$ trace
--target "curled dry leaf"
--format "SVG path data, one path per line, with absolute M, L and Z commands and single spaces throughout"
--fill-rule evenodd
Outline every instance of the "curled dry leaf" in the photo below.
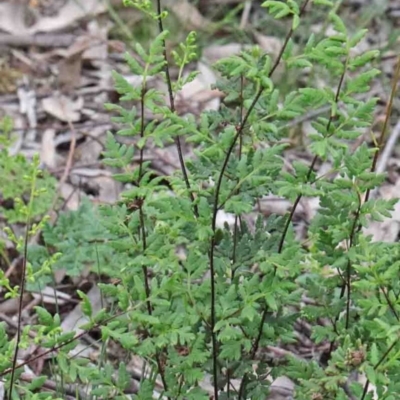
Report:
M 86 36 L 82 36 L 77 38 L 71 46 L 66 50 L 59 50 L 58 53 L 63 56 L 63 59 L 59 62 L 58 67 L 58 82 L 61 87 L 68 90 L 74 88 L 79 87 L 81 82 L 82 55 L 85 50 L 90 46 L 90 41 Z
M 81 82 L 81 55 L 76 55 L 76 56 L 62 60 L 59 64 L 58 83 L 62 89 L 67 91 L 80 86 Z

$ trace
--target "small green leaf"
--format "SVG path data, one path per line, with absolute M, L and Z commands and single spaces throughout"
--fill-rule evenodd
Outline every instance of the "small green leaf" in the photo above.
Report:
M 79 290 L 77 290 L 77 293 L 82 300 L 81 307 L 84 314 L 85 315 L 89 317 L 91 317 L 93 312 L 91 303 L 89 298 L 86 294 Z

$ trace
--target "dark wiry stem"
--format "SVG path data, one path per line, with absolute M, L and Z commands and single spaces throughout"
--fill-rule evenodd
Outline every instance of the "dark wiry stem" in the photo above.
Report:
M 139 209 L 140 235 L 142 242 L 142 249 L 144 255 L 147 248 L 144 212 L 143 207 L 143 199 L 139 199 L 138 203 L 139 205 Z M 147 266 L 143 265 L 142 268 L 145 290 L 146 295 L 147 299 L 146 303 L 148 315 L 152 316 L 153 312 L 153 308 L 150 301 L 150 293 L 151 295 L 150 287 L 148 279 L 148 271 Z M 145 125 L 144 112 L 146 89 L 146 82 L 144 82 L 142 87 L 141 94 L 141 126 L 140 135 L 142 139 L 144 136 Z M 167 385 L 165 377 L 164 368 L 161 361 L 161 357 L 159 352 L 157 350 L 156 355 L 156 360 L 158 371 L 160 375 L 165 390 L 167 391 Z M 139 169 L 138 186 L 140 186 L 141 179 L 143 174 L 143 163 L 144 149 L 143 146 L 140 150 Z
M 397 90 L 397 85 L 400 79 L 400 57 L 399 55 L 392 85 L 390 98 L 387 106 L 386 113 L 385 121 L 382 130 L 378 145 L 378 149 L 375 153 L 371 169 L 373 173 L 376 169 L 377 162 L 380 152 L 383 145 L 385 133 L 389 122 L 389 118 L 392 110 L 394 97 Z M 386 358 L 392 349 L 394 348 L 398 341 L 396 339 L 374 367 L 375 371 L 379 366 Z M 396 312 L 388 297 L 382 289 L 384 295 L 388 302 L 389 306 L 394 314 L 397 320 L 399 320 L 398 314 Z M 365 383 L 363 392 L 361 400 L 364 400 L 368 391 L 369 383 L 368 378 Z M 370 193 L 370 189 L 368 189 L 365 197 L 365 201 L 368 201 Z M 359 226 L 359 230 L 362 228 Z
M 262 94 L 265 89 L 261 87 L 258 91 L 240 125 L 237 129 L 237 131 L 227 152 L 216 184 L 212 220 L 212 225 L 213 235 L 211 239 L 209 256 L 210 260 L 211 288 L 211 331 L 213 347 L 213 367 L 214 389 L 214 396 L 215 400 L 218 400 L 218 395 L 217 380 L 218 376 L 217 363 L 217 340 L 214 332 L 215 320 L 215 285 L 214 250 L 216 243 L 215 244 L 216 221 L 218 209 L 219 198 L 222 182 L 229 160 L 238 140 L 241 136 L 248 120 L 251 114 Z M 274 73 L 280 62 L 284 52 L 293 34 L 293 28 L 291 28 L 288 33 L 276 60 L 269 73 L 269 78 Z M 305 0 L 300 11 L 300 16 L 302 15 L 309 1 L 310 0 Z M 241 387 L 239 391 L 239 397 L 240 399 L 240 394 L 243 390 L 243 384 L 246 380 L 246 375 L 242 381 Z M 258 339 L 254 348 L 257 350 L 259 341 Z
M 233 237 L 234 238 L 232 258 L 232 265 L 235 265 L 236 259 L 236 253 L 238 238 L 239 231 L 238 226 L 239 219 L 237 215 L 235 215 L 235 219 Z M 240 80 L 240 110 L 239 119 L 240 117 L 239 125 L 242 124 L 243 118 L 243 103 L 244 97 L 243 99 L 244 80 L 243 75 L 241 75 Z M 242 136 L 240 136 L 239 141 L 239 146 L 238 157 L 240 161 L 242 153 L 243 140 Z M 232 272 L 231 278 L 233 281 L 235 272 L 233 269 Z
M 278 249 L 278 253 L 282 252 L 285 241 L 288 231 L 290 225 L 293 219 L 296 210 L 302 198 L 302 194 L 299 194 L 296 198 L 290 213 L 286 221 L 281 238 L 279 244 Z M 338 104 L 341 90 L 344 81 L 347 68 L 347 61 L 342 74 L 341 75 L 337 89 L 335 97 L 335 103 Z M 315 155 L 308 170 L 306 178 L 306 182 L 309 182 L 316 163 L 318 161 L 319 157 Z M 327 132 L 329 132 L 334 116 L 332 110 L 327 125 Z M 342 287 L 340 298 L 343 297 L 345 290 L 346 284 L 345 280 Z M 329 354 L 333 349 L 333 341 L 330 347 Z M 276 272 L 276 266 L 274 269 L 274 275 Z
M 398 342 L 397 338 L 388 348 L 381 358 L 373 367 L 374 370 L 376 370 L 384 361 L 389 354 L 397 344 Z M 369 384 L 369 380 L 367 379 L 365 383 L 363 392 L 362 396 L 360 400 L 364 400 L 366 395 L 368 391 Z
M 396 69 L 394 75 L 389 101 L 387 105 L 386 112 L 385 120 L 382 129 L 378 144 L 378 148 L 374 155 L 374 156 L 371 168 L 371 172 L 375 172 L 378 159 L 384 142 L 385 136 L 391 113 L 393 107 L 393 103 L 395 95 L 397 91 L 397 85 L 400 79 L 400 55 L 398 58 Z M 365 201 L 368 201 L 370 193 L 370 189 L 368 189 L 366 194 Z
M 177 147 L 178 155 L 181 171 L 182 172 L 186 187 L 189 193 L 190 198 L 193 204 L 195 199 L 192 191 L 183 155 L 181 141 L 178 135 L 175 140 L 175 143 Z M 172 84 L 171 76 L 170 75 L 168 59 L 165 40 L 163 40 L 163 54 L 165 62 L 164 70 L 166 77 L 170 107 L 171 112 L 175 114 L 175 105 Z M 162 14 L 161 0 L 157 0 L 158 25 L 160 33 L 164 32 L 163 21 L 162 23 L 161 12 Z M 199 216 L 197 204 L 194 204 L 194 213 L 197 218 Z
M 399 56 L 393 79 L 389 101 L 386 108 L 386 114 L 384 123 L 379 140 L 377 151 L 375 152 L 370 171 L 373 172 L 376 170 L 377 161 L 384 141 L 385 134 L 393 105 L 393 101 L 397 90 L 397 84 L 400 78 L 400 58 Z M 340 295 L 341 299 L 344 295 L 346 287 L 348 291 L 347 296 L 346 319 L 346 330 L 349 325 L 349 314 L 350 292 L 350 279 L 351 263 L 349 259 L 346 267 L 347 273 L 347 277 L 346 282 L 343 282 Z M 354 246 L 355 242 L 355 234 L 361 230 L 362 226 L 358 222 L 361 205 L 361 199 L 360 204 L 357 210 L 350 239 L 350 247 Z M 368 189 L 365 196 L 364 202 L 368 201 L 371 191 Z M 329 354 L 333 351 L 333 340 L 330 347 Z M 335 324 L 336 324 L 340 315 L 336 315 Z M 358 229 L 355 229 L 356 225 Z
M 348 259 L 346 270 L 346 280 L 345 284 L 347 287 L 346 313 L 346 321 L 345 326 L 347 330 L 349 328 L 350 314 L 351 291 L 351 263 Z M 359 196 L 359 203 L 353 223 L 351 232 L 350 234 L 349 249 L 353 247 L 355 243 L 356 228 L 358 223 L 362 205 L 362 201 Z
M 15 378 L 15 373 L 17 368 L 17 364 L 19 348 L 21 338 L 22 322 L 23 299 L 25 290 L 26 274 L 27 261 L 28 243 L 29 231 L 30 221 L 28 220 L 25 233 L 24 240 L 24 256 L 23 254 L 21 277 L 19 293 L 18 312 L 17 329 L 16 338 L 16 342 L 12 364 L 10 382 L 8 399 L 12 400 L 12 394 Z M 33 199 L 29 200 L 33 202 Z
M 374 370 L 376 370 L 386 358 L 391 351 L 398 342 L 399 341 L 395 340 L 383 355 L 376 365 L 373 366 Z M 381 288 L 382 291 L 389 306 L 398 322 L 400 320 L 399 316 L 390 300 L 388 295 L 385 292 L 383 288 Z M 363 393 L 361 399 L 361 400 L 365 400 L 364 399 L 368 391 L 369 383 L 369 379 L 367 379 L 365 383 Z
M 218 209 L 219 195 L 225 170 L 238 139 L 242 133 L 249 117 L 259 99 L 263 92 L 262 87 L 256 95 L 245 116 L 241 124 L 237 130 L 237 132 L 228 150 L 222 166 L 218 180 L 216 185 L 212 221 L 212 228 L 213 234 L 211 239 L 209 255 L 211 282 L 211 327 L 210 325 L 212 340 L 213 373 L 214 385 L 214 400 L 218 400 L 218 386 L 217 388 L 218 370 L 217 360 L 218 354 L 218 347 L 216 335 L 214 329 L 216 320 L 215 305 L 216 300 L 215 285 L 214 251 L 216 243 L 215 244 L 216 221 Z
M 299 194 L 296 199 L 294 203 L 291 211 L 284 228 L 279 245 L 279 254 L 282 250 L 289 227 L 294 215 L 298 205 L 300 202 L 303 195 Z M 347 60 L 340 78 L 335 97 L 335 103 L 338 104 L 339 102 L 339 98 L 342 87 L 347 70 Z M 317 154 L 313 159 L 310 166 L 306 177 L 306 181 L 308 182 L 314 169 L 315 165 L 318 160 Z M 334 115 L 332 111 L 326 127 L 328 133 L 330 128 L 333 121 Z
M 14 367 L 14 366 L 1 372 L 0 373 L 0 378 L 11 373 L 15 370 L 19 369 L 33 362 L 42 358 L 46 358 L 46 357 L 68 345 L 81 338 L 88 333 L 98 329 L 103 326 L 107 323 L 112 321 L 117 318 L 124 315 L 131 310 L 129 310 L 122 312 L 118 313 L 102 321 L 97 323 L 87 330 L 84 330 L 73 337 L 67 340 L 62 343 L 52 347 L 49 349 L 35 356 L 33 356 L 22 362 Z

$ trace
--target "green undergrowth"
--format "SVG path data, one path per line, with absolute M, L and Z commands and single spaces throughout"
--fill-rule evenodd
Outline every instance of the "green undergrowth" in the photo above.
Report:
M 72 390 L 76 399 L 210 399 L 266 399 L 274 378 L 285 375 L 295 383 L 294 399 L 373 399 L 369 389 L 375 387 L 379 399 L 400 399 L 399 361 L 400 299 L 400 250 L 397 243 L 373 242 L 362 229 L 389 216 L 396 200 L 375 199 L 370 192 L 384 182 L 385 176 L 374 171 L 385 132 L 375 138 L 373 147 L 365 141 L 353 147 L 371 126 L 378 99 L 364 95 L 380 72 L 371 65 L 379 55 L 376 50 L 357 54 L 352 51 L 366 34 L 365 30 L 350 32 L 329 1 L 264 1 L 265 12 L 285 24 L 287 33 L 281 53 L 274 58 L 255 46 L 241 54 L 218 61 L 214 67 L 219 80 L 215 86 L 225 95 L 218 111 L 205 111 L 198 115 L 177 115 L 174 101 L 177 92 L 197 75 L 184 73 L 196 60 L 199 54 L 194 31 L 166 59 L 165 50 L 170 33 L 164 29 L 164 20 L 169 17 L 160 4 L 144 0 L 125 0 L 125 5 L 143 12 L 159 31 L 147 48 L 137 44 L 134 57 L 128 52 L 125 59 L 133 74 L 142 76 L 142 84 L 134 88 L 118 72 L 113 74 L 120 103 L 105 105 L 121 129 L 107 134 L 103 162 L 126 187 L 118 204 L 94 207 L 87 198 L 77 211 L 62 213 L 54 225 L 44 219 L 34 227 L 35 202 L 44 196 L 35 178 L 38 164 L 30 164 L 32 200 L 25 220 L 31 232 L 41 230 L 40 241 L 33 245 L 16 237 L 21 255 L 27 249 L 26 282 L 37 289 L 53 282 L 53 272 L 62 267 L 68 276 L 78 276 L 88 264 L 97 277 L 104 301 L 102 310 L 97 314 L 85 292 L 77 291 L 87 321 L 81 333 L 61 332 L 61 315 L 39 305 L 26 326 L 19 320 L 17 339 L 6 334 L 5 324 L 0 325 L 0 372 L 10 399 L 43 399 L 66 398 Z M 289 122 L 323 106 L 328 110 L 314 117 L 308 136 L 310 161 L 285 162 Z M 299 319 L 309 324 L 315 352 L 308 359 L 291 354 L 275 360 L 264 356 L 267 346 L 285 347 L 298 341 L 294 325 Z M 44 349 L 39 357 L 52 354 L 50 373 L 28 382 L 23 374 L 25 362 L 15 356 L 16 349 L 26 349 L 32 342 Z M 163 147 L 176 146 L 180 169 L 168 177 L 155 176 L 144 156 L 150 146 Z M 308 13 L 323 13 L 336 32 L 319 38 L 311 33 L 306 43 L 295 43 L 295 33 Z M 316 76 L 307 87 L 282 90 L 274 78 L 277 68 L 297 74 L 313 69 Z M 317 198 L 320 206 L 308 224 L 306 238 L 295 234 L 295 216 L 302 199 Z M 272 193 L 292 203 L 287 214 L 265 217 L 258 209 L 258 200 Z M 95 332 L 102 347 L 99 359 L 70 354 L 86 334 Z M 133 356 L 146 362 L 137 392 L 128 395 L 130 383 L 129 360 Z M 168 95 L 146 85 L 153 76 L 164 80 L 168 88 Z M 4 294 L 21 295 L 5 278 L 2 283 Z M 116 359 L 105 354 L 108 347 L 122 349 L 123 357 Z M 222 212 L 232 215 L 232 222 L 217 223 Z M 192 157 L 182 152 L 183 142 L 193 147 Z M 56 382 L 56 390 L 46 390 L 46 378 Z M 119 137 L 132 138 L 131 145 L 120 143 Z M 318 173 L 322 163 L 329 166 L 328 173 Z M 365 376 L 363 384 L 353 379 L 358 373 Z M 211 394 L 203 382 L 211 381 Z M 397 68 L 393 88 L 400 76 Z M 178 78 L 171 81 L 172 68 Z M 32 340 L 29 331 L 37 334 Z
M 25 246 L 25 238 L 18 235 L 19 229 L 28 223 L 32 225 L 31 234 L 46 222 L 48 212 L 56 195 L 56 180 L 46 171 L 41 168 L 37 157 L 32 161 L 19 154 L 14 155 L 8 150 L 14 143 L 16 139 L 13 135 L 13 124 L 11 118 L 5 117 L 0 122 L 0 214 L 2 218 L 1 223 L 4 233 L 0 238 L 0 247 L 2 262 L 2 273 L 12 265 L 9 254 L 10 242 L 16 246 L 21 253 Z

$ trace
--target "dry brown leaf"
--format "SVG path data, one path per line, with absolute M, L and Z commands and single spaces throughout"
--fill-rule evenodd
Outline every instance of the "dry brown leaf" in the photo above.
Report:
M 86 178 L 94 178 L 102 176 L 108 178 L 112 178 L 113 174 L 109 171 L 104 169 L 96 168 L 77 167 L 79 168 L 74 168 L 72 175 L 76 175 L 77 179 Z M 71 179 L 75 180 L 75 177 Z
M 88 322 L 88 318 L 83 314 L 80 303 L 78 304 L 61 323 L 61 329 L 65 332 L 69 332 L 74 331 L 78 334 L 82 333 L 82 329 L 78 327 Z M 95 315 L 101 310 L 102 306 L 102 299 L 100 290 L 95 284 L 87 294 L 93 310 L 93 315 Z M 90 347 L 84 346 L 79 343 L 70 353 L 72 356 L 78 354 L 84 357 L 88 357 L 91 351 Z
M 192 30 L 197 30 L 206 29 L 210 25 L 210 21 L 203 16 L 193 4 L 191 4 L 186 0 L 166 0 L 164 4 L 174 13 L 179 20 L 183 26 L 183 29 Z
M 143 76 L 139 75 L 122 75 L 127 82 L 131 85 L 136 88 L 141 86 L 143 81 Z M 155 77 L 153 76 L 149 77 L 146 77 L 146 84 L 147 84 L 155 80 Z M 111 80 L 111 73 L 109 76 Z
M 17 315 L 19 308 L 19 298 L 10 298 L 0 303 L 0 313 L 2 313 L 8 315 Z M 24 305 L 28 304 L 31 299 L 31 295 L 27 293 L 25 293 L 23 299 L 23 305 Z
M 94 184 L 98 186 L 99 190 L 99 194 L 97 197 L 97 199 L 100 203 L 113 204 L 119 199 L 120 191 L 121 193 L 122 188 L 121 184 L 117 182 L 111 177 L 102 176 L 98 176 L 92 180 Z
M 0 4 L 0 29 L 11 34 L 18 35 L 24 34 L 28 33 L 28 29 L 25 24 L 24 20 L 25 8 L 24 4 L 21 2 L 14 1 L 12 2 L 4 2 Z
M 83 314 L 80 303 L 68 314 L 68 316 L 62 321 L 61 326 L 62 330 L 66 332 L 74 331 L 75 329 L 76 334 L 80 334 L 83 330 L 78 327 L 88 322 L 87 317 Z M 92 306 L 93 314 L 97 314 L 101 308 L 101 295 L 100 290 L 95 284 L 87 294 Z
M 55 129 L 47 129 L 44 133 L 42 138 L 41 149 L 40 155 L 41 163 L 46 165 L 49 168 L 55 168 L 57 164 L 57 156 L 55 148 L 55 140 L 54 142 L 55 134 Z
M 25 15 L 28 10 L 28 5 L 24 2 L 14 0 L 0 4 L 0 26 L 1 30 L 17 35 L 35 34 L 41 32 L 48 32 L 60 30 L 70 26 L 79 20 L 90 15 L 96 15 L 107 10 L 103 0 L 68 0 L 59 10 L 57 15 L 47 16 L 38 16 L 35 23 L 29 27 L 25 24 Z
M 221 93 L 217 90 L 212 90 L 211 87 L 216 81 L 216 76 L 210 67 L 206 64 L 200 61 L 197 66 L 198 71 L 200 72 L 192 82 L 190 82 L 183 86 L 182 90 L 177 93 L 176 98 L 176 105 L 177 109 L 187 109 L 193 112 L 207 110 L 217 110 L 219 109 Z
M 86 168 L 83 167 L 79 168 L 75 168 L 70 175 L 70 180 L 73 185 L 80 186 L 84 185 L 99 194 L 96 197 L 96 201 L 102 203 L 113 204 L 118 200 L 122 189 L 122 184 L 113 179 L 113 174 L 109 171 L 103 169 L 93 168 Z
M 48 286 L 47 286 L 43 288 L 40 293 L 30 292 L 34 299 L 35 299 L 48 304 L 55 304 L 62 305 L 67 303 L 71 298 L 71 296 L 65 293 Z
M 234 4 L 240 3 L 243 0 L 203 0 L 205 4 L 209 6 L 213 6 L 217 4 L 223 5 Z
M 264 216 L 269 216 L 273 214 L 280 215 L 284 215 L 289 210 L 291 206 L 291 202 L 283 198 L 273 195 L 269 195 L 264 197 L 259 201 L 261 210 Z
M 76 152 L 79 156 L 79 160 L 84 164 L 91 164 L 96 163 L 99 159 L 103 150 L 103 145 L 100 139 L 96 140 L 90 139 L 93 137 L 98 138 L 104 134 L 104 130 L 103 126 L 99 127 L 95 127 L 91 130 L 90 135 L 84 143 L 77 148 Z
M 79 192 L 71 185 L 67 183 L 63 183 L 60 188 L 60 193 L 61 197 L 66 201 L 65 205 L 66 209 L 71 210 L 76 210 L 79 208 L 80 200 Z
M 206 47 L 203 51 L 203 56 L 206 60 L 212 64 L 223 58 L 226 58 L 235 55 L 240 54 L 241 51 L 249 47 L 238 43 L 232 43 L 224 45 L 213 45 Z
M 295 386 L 292 380 L 285 376 L 280 376 L 275 379 L 271 384 L 270 388 L 270 392 L 266 400 L 286 400 L 292 398 Z
M 36 104 L 36 94 L 34 90 L 27 89 L 20 87 L 17 91 L 20 106 L 20 110 L 21 114 L 25 114 L 28 120 L 29 126 L 30 128 L 34 129 L 37 127 Z
M 54 48 L 67 47 L 72 44 L 76 37 L 76 35 L 65 33 L 47 33 L 30 35 L 28 34 L 6 34 L 0 33 L 0 45 L 6 45 L 12 47 L 23 47 L 21 48 L 32 46 L 43 48 Z M 33 62 L 30 59 L 26 57 L 25 65 L 29 60 L 29 64 Z M 15 54 L 15 49 L 11 51 Z M 20 54 L 16 57 L 21 58 Z M 37 54 L 32 55 L 36 58 Z
M 246 27 L 249 22 L 249 19 L 252 6 L 252 1 L 250 0 L 246 0 L 244 4 L 244 8 L 243 9 L 240 23 L 239 28 L 241 30 L 245 30 Z
M 76 54 L 78 55 L 61 60 L 59 64 L 58 83 L 61 88 L 66 91 L 71 90 L 80 86 L 81 82 L 81 77 L 82 59 L 81 54 Z
M 80 87 L 81 83 L 82 57 L 82 53 L 78 53 L 70 57 L 65 58 L 60 61 L 58 65 L 58 74 L 57 78 L 59 86 L 65 93 L 75 88 Z
M 66 144 L 71 142 L 73 134 L 71 131 L 66 131 L 68 132 L 57 134 L 57 135 L 54 140 L 55 142 L 55 146 L 57 147 L 63 144 Z M 76 140 L 80 140 L 83 136 L 83 135 L 79 133 L 77 134 L 76 135 Z
M 268 36 L 255 32 L 254 36 L 261 49 L 268 54 L 272 56 L 277 57 L 282 47 L 282 42 L 279 38 L 272 36 Z
M 228 213 L 222 210 L 220 210 L 217 212 L 216 221 L 216 225 L 217 227 L 222 229 L 223 228 L 225 223 L 232 227 L 233 226 L 235 222 L 235 218 L 234 214 Z
M 391 243 L 396 241 L 400 230 L 400 200 L 399 200 L 395 206 L 390 218 L 385 218 L 383 222 L 374 221 L 370 223 L 368 227 L 364 229 L 364 234 L 368 235 L 372 235 L 372 241 L 378 241 L 389 242 Z M 400 180 L 398 180 L 395 185 L 389 185 L 385 186 L 380 189 L 380 197 L 384 199 L 400 199 L 400 184 Z
M 14 156 L 20 152 L 23 142 L 24 137 L 23 132 L 22 130 L 16 130 L 12 135 L 12 143 L 9 148 L 8 150 L 10 155 Z M 22 129 L 18 127 L 16 123 L 15 124 L 15 128 L 18 129 Z
M 80 97 L 75 101 L 65 96 L 62 95 L 58 96 L 53 96 L 42 99 L 42 104 L 44 111 L 62 121 L 67 122 L 76 122 L 80 120 L 80 111 L 83 105 L 83 99 L 84 98 Z
M 59 63 L 58 68 L 59 66 L 58 81 L 61 88 L 68 89 L 79 87 L 81 83 L 82 58 L 85 51 L 89 49 L 93 44 L 93 38 L 86 36 L 79 36 L 68 49 L 61 49 L 53 53 L 58 54 L 64 58 Z
M 94 20 L 88 23 L 88 29 L 92 43 L 90 47 L 86 49 L 83 55 L 83 59 L 88 60 L 106 60 L 108 55 L 108 45 L 107 41 L 109 26 L 105 25 L 99 26 L 98 22 Z
M 60 55 L 61 56 L 65 58 L 70 58 L 78 55 L 82 55 L 83 52 L 89 48 L 93 40 L 94 39 L 91 40 L 90 36 L 86 35 L 82 35 L 84 36 L 78 36 L 73 42 L 67 49 L 61 49 L 55 50 L 52 54 Z
M 68 0 L 64 6 L 60 8 L 57 15 L 49 17 L 41 17 L 33 26 L 28 29 L 29 34 L 30 33 L 57 31 L 68 27 L 79 20 L 90 15 L 93 16 L 105 12 L 107 9 L 105 2 L 102 0 Z
M 373 399 L 374 400 L 378 400 L 378 395 L 376 386 L 371 383 L 371 382 L 367 381 L 365 374 L 361 373 L 363 374 L 359 374 L 358 381 L 358 383 L 362 385 L 363 387 L 365 386 L 367 382 L 369 383 L 367 386 L 368 390 L 367 391 L 368 393 L 372 393 Z

